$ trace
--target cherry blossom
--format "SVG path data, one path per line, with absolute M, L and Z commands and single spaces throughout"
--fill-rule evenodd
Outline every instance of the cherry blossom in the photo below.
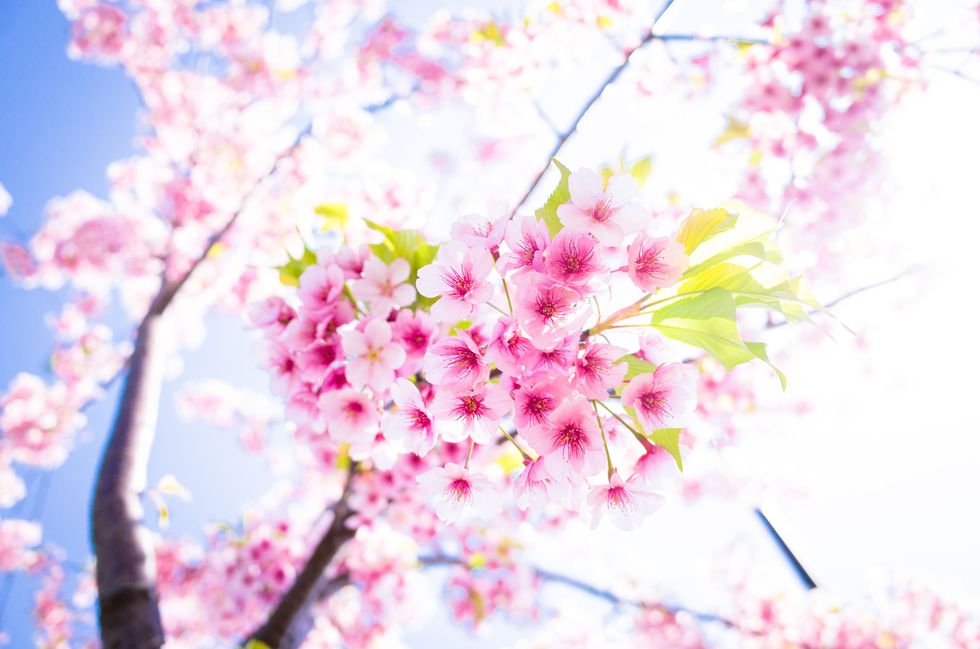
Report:
M 347 379 L 356 387 L 368 387 L 377 392 L 383 391 L 394 379 L 395 370 L 402 365 L 406 357 L 404 350 L 398 344 L 392 344 L 392 331 L 389 324 L 379 319 L 372 319 L 364 325 L 363 331 L 352 330 L 344 333 L 342 337 L 343 350 L 349 359 L 346 368 Z
M 413 302 L 416 295 L 411 285 L 405 283 L 411 270 L 407 261 L 400 258 L 396 259 L 389 265 L 376 258 L 370 258 L 365 263 L 363 269 L 363 278 L 351 283 L 351 289 L 356 297 L 368 303 L 373 314 L 384 316 L 393 308 L 407 306 Z
M 664 428 L 684 426 L 693 413 L 696 402 L 696 386 L 697 370 L 687 365 L 678 363 L 660 365 L 654 373 L 634 377 L 622 391 L 622 402 L 624 406 L 634 408 L 638 417 L 645 427 L 650 431 Z
M 436 500 L 435 510 L 440 519 L 446 522 L 455 522 L 471 512 L 486 518 L 495 514 L 502 508 L 499 496 L 494 490 L 489 480 L 484 476 L 471 472 L 462 466 L 451 462 L 442 467 L 437 467 L 419 475 L 417 480 L 424 493 Z
M 634 475 L 625 483 L 616 471 L 609 476 L 609 484 L 593 486 L 588 496 L 588 501 L 592 508 L 592 527 L 597 527 L 603 516 L 607 514 L 616 526 L 627 531 L 634 529 L 638 521 L 643 515 L 653 513 L 659 506 L 663 498 L 642 488 Z
M 570 174 L 567 185 L 572 199 L 558 208 L 558 213 L 563 225 L 572 231 L 591 234 L 603 245 L 616 246 L 621 244 L 625 236 L 645 227 L 648 214 L 640 205 L 632 202 L 637 193 L 636 179 L 627 174 L 617 174 L 609 180 L 608 186 L 604 189 L 601 177 L 593 170 L 583 168 Z
M 407 449 L 421 456 L 425 455 L 435 444 L 436 438 L 433 416 L 425 404 L 417 387 L 405 378 L 399 378 L 391 388 L 392 398 L 399 411 L 385 418 L 383 424 L 384 434 L 390 439 L 401 439 Z
M 686 269 L 688 263 L 684 248 L 680 243 L 668 238 L 653 239 L 641 234 L 627 247 L 629 276 L 638 287 L 646 291 L 652 292 L 659 288 L 669 287 L 676 283 Z
M 435 263 L 420 269 L 416 286 L 419 292 L 426 297 L 441 298 L 432 306 L 431 314 L 438 322 L 451 322 L 465 319 L 471 315 L 475 306 L 486 302 L 492 293 L 492 287 L 486 280 L 493 267 L 493 260 L 488 252 L 479 248 L 471 249 L 460 243 L 450 242 L 440 247 Z

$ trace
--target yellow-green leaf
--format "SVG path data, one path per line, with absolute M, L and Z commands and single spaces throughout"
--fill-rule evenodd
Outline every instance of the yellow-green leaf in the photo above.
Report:
M 654 431 L 647 436 L 658 446 L 668 451 L 674 458 L 679 470 L 683 471 L 683 467 L 679 444 L 680 428 L 669 428 Z
M 713 288 L 703 293 L 679 299 L 656 310 L 652 318 L 652 326 L 668 337 L 700 348 L 717 358 L 728 370 L 755 357 L 742 340 L 735 319 L 735 304 L 732 294 L 724 288 Z
M 759 342 L 746 342 L 745 344 L 752 353 L 759 359 L 765 362 L 775 373 L 779 379 L 782 388 L 785 392 L 787 385 L 787 379 L 784 373 L 775 366 L 768 358 L 766 344 Z
M 281 266 L 276 267 L 279 271 L 279 278 L 281 283 L 288 286 L 298 287 L 300 277 L 306 268 L 315 264 L 317 260 L 315 253 L 304 244 L 303 254 L 298 258 L 293 258 L 290 254 L 288 263 Z
M 642 374 L 651 373 L 656 370 L 656 365 L 640 358 L 633 354 L 628 354 L 618 359 L 615 364 L 626 362 L 628 368 L 625 376 L 625 380 L 630 380 Z
M 568 188 L 568 178 L 571 173 L 569 169 L 562 164 L 556 159 L 551 160 L 558 169 L 561 175 L 559 182 L 547 201 L 544 206 L 536 210 L 535 214 L 537 218 L 543 220 L 546 224 L 551 235 L 554 236 L 562 229 L 562 225 L 557 214 L 557 210 L 559 206 L 569 201 L 571 197 Z
M 685 246 L 685 252 L 689 255 L 702 243 L 718 235 L 735 227 L 737 215 L 722 208 L 706 210 L 695 208 L 687 218 L 683 221 L 675 239 Z
M 321 227 L 322 231 L 338 230 L 342 229 L 346 226 L 349 215 L 349 209 L 347 205 L 343 203 L 321 203 L 314 208 L 315 213 L 325 218 Z

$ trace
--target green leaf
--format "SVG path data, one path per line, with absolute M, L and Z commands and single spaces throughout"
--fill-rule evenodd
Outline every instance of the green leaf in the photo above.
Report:
M 628 368 L 625 376 L 625 380 L 630 380 L 641 374 L 651 373 L 655 371 L 657 366 L 632 354 L 628 354 L 616 360 L 614 364 L 626 363 Z
M 647 436 L 658 446 L 668 451 L 674 458 L 679 470 L 683 471 L 683 467 L 679 444 L 680 428 L 669 428 L 654 431 Z
M 684 297 L 655 310 L 652 319 L 652 326 L 668 337 L 700 348 L 717 358 L 728 370 L 755 357 L 742 340 L 735 319 L 735 302 L 731 293 L 723 288 L 713 288 L 700 294 Z
M 248 641 L 245 645 L 243 645 L 242 649 L 272 649 L 267 643 L 257 640 L 252 639 Z
M 748 348 L 755 356 L 757 358 L 769 365 L 771 369 L 775 372 L 780 381 L 781 387 L 785 391 L 787 387 L 787 379 L 784 373 L 775 366 L 768 358 L 766 344 L 759 342 L 747 342 L 745 343 Z
M 737 215 L 723 208 L 718 208 L 707 210 L 695 208 L 691 213 L 682 223 L 676 237 L 677 241 L 685 246 L 685 252 L 689 255 L 701 244 L 714 237 L 735 227 Z
M 314 212 L 318 215 L 324 217 L 324 222 L 320 229 L 323 231 L 338 230 L 343 229 L 348 220 L 349 214 L 349 210 L 347 205 L 343 203 L 323 203 L 318 205 L 314 208 Z
M 571 197 L 568 188 L 568 178 L 571 173 L 569 169 L 562 164 L 556 159 L 551 160 L 559 170 L 561 175 L 560 181 L 544 206 L 536 210 L 535 214 L 537 218 L 543 220 L 546 224 L 552 237 L 553 237 L 562 229 L 562 225 L 557 214 L 557 210 L 559 206 L 569 201 Z
M 304 244 L 303 254 L 298 258 L 294 258 L 289 254 L 289 260 L 286 264 L 276 267 L 279 272 L 279 278 L 281 283 L 288 286 L 299 287 L 299 278 L 306 269 L 316 263 L 317 259 L 316 254 Z

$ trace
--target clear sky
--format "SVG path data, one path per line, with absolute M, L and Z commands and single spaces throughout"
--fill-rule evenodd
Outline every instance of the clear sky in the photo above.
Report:
M 980 597 L 980 566 L 974 551 L 980 544 L 980 519 L 971 498 L 979 491 L 980 419 L 976 413 L 976 349 L 975 250 L 980 216 L 975 197 L 980 85 L 936 73 L 932 89 L 900 112 L 889 128 L 887 141 L 900 191 L 882 231 L 891 238 L 921 241 L 913 260 L 895 259 L 867 270 L 871 281 L 917 261 L 929 266 L 925 278 L 841 307 L 841 314 L 853 327 L 866 330 L 876 350 L 860 363 L 878 367 L 872 375 L 853 364 L 853 345 L 843 344 L 831 352 L 795 349 L 790 366 L 791 391 L 823 393 L 822 409 L 800 421 L 795 431 L 774 431 L 730 459 L 748 470 L 792 477 L 814 495 L 808 502 L 775 504 L 785 530 L 819 580 L 843 591 L 861 592 L 869 567 L 902 565 Z M 0 179 L 14 198 L 12 210 L 0 223 L 1 237 L 22 241 L 39 225 L 45 200 L 81 187 L 99 196 L 105 192 L 105 166 L 131 152 L 139 103 L 127 79 L 118 71 L 70 61 L 65 54 L 69 27 L 52 0 L 8 0 L 0 2 Z M 171 405 L 174 386 L 167 387 L 149 480 L 174 471 L 194 495 L 194 505 L 176 510 L 172 530 L 195 534 L 205 522 L 236 516 L 239 505 L 260 493 L 266 468 L 242 453 L 232 435 L 177 421 Z M 78 563 L 88 558 L 86 515 L 95 465 L 115 400 L 115 393 L 90 411 L 87 431 L 65 466 L 53 474 L 43 503 L 40 474 L 27 474 L 29 495 L 9 516 L 28 516 L 42 507 L 46 541 L 60 546 Z M 61 296 L 44 291 L 23 292 L 0 278 L 0 385 L 5 386 L 19 370 L 45 374 L 51 339 L 43 324 L 45 313 L 55 311 Z M 669 531 L 651 542 L 662 557 L 683 549 L 695 557 L 710 557 L 724 542 L 719 535 L 759 534 L 749 513 L 713 506 L 688 514 L 668 508 L 657 523 Z M 184 378 L 237 376 L 250 386 L 263 387 L 266 378 L 235 349 L 244 340 L 236 324 L 216 320 L 200 352 L 187 352 Z M 10 588 L 0 627 L 12 636 L 14 647 L 29 646 L 31 627 L 30 579 L 15 578 Z M 579 552 L 577 566 L 587 566 L 602 544 L 567 538 L 567 554 Z M 438 621 L 415 644 L 429 647 L 434 633 L 448 644 L 446 625 Z M 564 568 L 558 554 L 545 567 Z M 634 535 L 630 542 L 647 543 L 650 537 Z

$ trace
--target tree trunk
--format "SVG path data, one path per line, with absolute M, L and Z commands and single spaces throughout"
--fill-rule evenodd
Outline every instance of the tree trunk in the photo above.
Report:
M 141 525 L 143 512 L 139 497 L 146 486 L 146 470 L 155 430 L 163 377 L 160 333 L 162 313 L 155 303 L 138 329 L 136 341 L 119 407 L 100 467 L 91 510 L 91 537 L 96 561 L 101 637 L 103 649 L 157 649 L 163 646 L 164 636 L 158 605 L 155 560 L 152 541 L 148 531 Z

